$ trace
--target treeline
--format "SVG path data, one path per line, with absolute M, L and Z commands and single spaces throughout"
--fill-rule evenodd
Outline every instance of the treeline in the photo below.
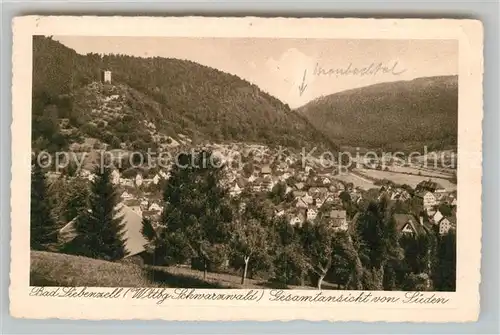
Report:
M 244 193 L 241 199 L 230 199 L 227 189 L 220 184 L 225 169 L 214 166 L 211 154 L 206 151 L 195 154 L 182 154 L 179 160 L 181 164 L 173 167 L 170 178 L 164 189 L 164 209 L 159 223 L 144 217 L 142 232 L 147 241 L 146 253 L 155 265 L 189 264 L 203 272 L 240 271 L 243 284 L 248 277 L 265 278 L 283 287 L 290 285 L 312 285 L 321 288 L 324 281 L 335 284 L 338 288 L 358 290 L 455 290 L 456 242 L 454 232 L 442 237 L 431 230 L 417 236 L 401 236 L 397 230 L 393 218 L 394 211 L 386 200 L 371 202 L 361 210 L 347 232 L 335 231 L 327 219 L 320 219 L 297 226 L 291 226 L 287 220 L 274 214 L 274 199 Z M 58 245 L 54 234 L 57 226 L 51 218 L 50 204 L 44 186 L 43 176 L 38 168 L 34 168 L 32 187 L 32 208 L 31 245 L 33 249 L 57 249 L 63 252 L 110 260 L 118 260 L 124 256 L 123 223 L 114 210 L 118 201 L 115 187 L 110 183 L 110 170 L 96 171 L 98 177 L 92 182 L 87 199 L 75 204 L 67 204 L 68 208 L 77 207 L 75 224 L 77 237 L 68 244 Z
M 299 148 L 324 147 L 330 149 L 337 149 L 330 139 L 314 129 L 304 117 L 290 110 L 289 106 L 236 76 L 189 61 L 156 57 L 150 58 L 143 58 L 120 55 L 103 55 L 96 54 L 80 55 L 58 42 L 44 36 L 35 36 L 33 40 L 33 85 L 34 115 L 43 117 L 48 106 L 57 111 L 59 117 L 70 117 L 73 121 L 86 112 L 74 104 L 76 100 L 81 100 L 79 89 L 95 81 L 99 81 L 99 72 L 104 69 L 112 70 L 112 83 L 125 85 L 142 94 L 159 105 L 160 115 L 143 103 L 136 103 L 129 106 L 139 120 L 148 119 L 154 122 L 160 131 L 168 132 L 174 130 L 189 136 L 212 141 L 243 141 Z M 44 138 L 55 145 L 62 145 L 56 137 L 57 129 L 52 129 L 50 134 L 44 134 Z M 40 134 L 34 133 L 33 141 L 36 141 Z M 146 118 L 142 114 L 146 109 L 148 114 Z M 33 123 L 33 129 L 37 128 L 39 123 Z

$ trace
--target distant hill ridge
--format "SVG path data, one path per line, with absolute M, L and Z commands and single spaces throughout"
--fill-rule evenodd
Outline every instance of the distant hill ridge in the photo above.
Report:
M 159 58 L 143 58 L 119 55 L 78 54 L 73 50 L 47 37 L 35 36 L 33 40 L 33 141 L 47 142 L 55 147 L 63 147 L 73 140 L 62 136 L 57 124 L 62 119 L 69 119 L 69 126 L 81 130 L 84 136 L 98 137 L 115 147 L 121 142 L 126 142 L 133 146 L 135 141 L 149 141 L 150 129 L 145 128 L 143 121 L 154 123 L 157 132 L 173 138 L 185 135 L 195 141 L 205 141 L 220 142 L 229 141 L 262 143 L 271 146 L 280 146 L 296 148 L 309 148 L 318 147 L 337 151 L 335 143 L 314 128 L 306 118 L 292 110 L 285 104 L 246 81 L 236 76 L 186 60 Z M 102 96 L 97 96 L 95 83 L 102 69 L 112 70 L 112 83 L 97 90 L 118 91 L 119 99 L 114 102 L 110 110 L 99 106 Z M 94 135 L 96 123 L 100 123 L 99 113 L 105 113 L 107 117 L 105 126 L 98 124 L 98 132 Z M 127 119 L 118 118 L 122 110 Z M 109 119 L 114 112 L 116 117 Z M 106 96 L 114 94 L 107 91 Z
M 457 142 L 458 112 L 458 76 L 437 76 L 419 78 L 408 81 L 387 82 L 341 92 L 318 98 L 299 108 L 298 112 L 305 116 L 315 127 L 339 145 L 343 145 L 396 150 L 422 150 L 423 145 L 427 145 L 432 150 L 456 148 Z

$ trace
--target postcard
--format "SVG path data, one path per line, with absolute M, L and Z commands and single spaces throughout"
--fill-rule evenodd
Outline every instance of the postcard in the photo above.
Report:
M 10 314 L 18 318 L 180 320 L 300 320 L 416 322 L 476 322 L 480 309 L 481 209 L 483 30 L 481 22 L 475 20 L 278 18 L 27 16 L 13 19 L 12 158 Z

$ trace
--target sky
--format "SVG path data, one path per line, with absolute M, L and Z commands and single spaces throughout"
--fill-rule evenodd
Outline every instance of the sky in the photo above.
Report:
M 458 74 L 458 42 L 454 40 L 367 40 L 315 39 L 221 38 L 140 37 L 68 36 L 52 37 L 79 53 L 122 54 L 141 57 L 149 57 L 156 56 L 189 60 L 236 75 L 254 84 L 294 108 L 299 107 L 316 98 L 346 90 L 388 81 L 409 80 L 420 77 Z

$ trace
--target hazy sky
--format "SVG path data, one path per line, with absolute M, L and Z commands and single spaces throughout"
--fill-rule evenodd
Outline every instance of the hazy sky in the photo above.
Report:
M 458 42 L 450 40 L 356 40 L 322 39 L 204 38 L 138 37 L 104 37 L 60 36 L 53 38 L 82 54 L 91 52 L 107 54 L 124 54 L 142 57 L 157 56 L 189 60 L 234 74 L 253 83 L 288 104 L 293 108 L 298 107 L 317 97 L 345 90 L 387 81 L 406 80 L 428 76 L 458 74 Z

